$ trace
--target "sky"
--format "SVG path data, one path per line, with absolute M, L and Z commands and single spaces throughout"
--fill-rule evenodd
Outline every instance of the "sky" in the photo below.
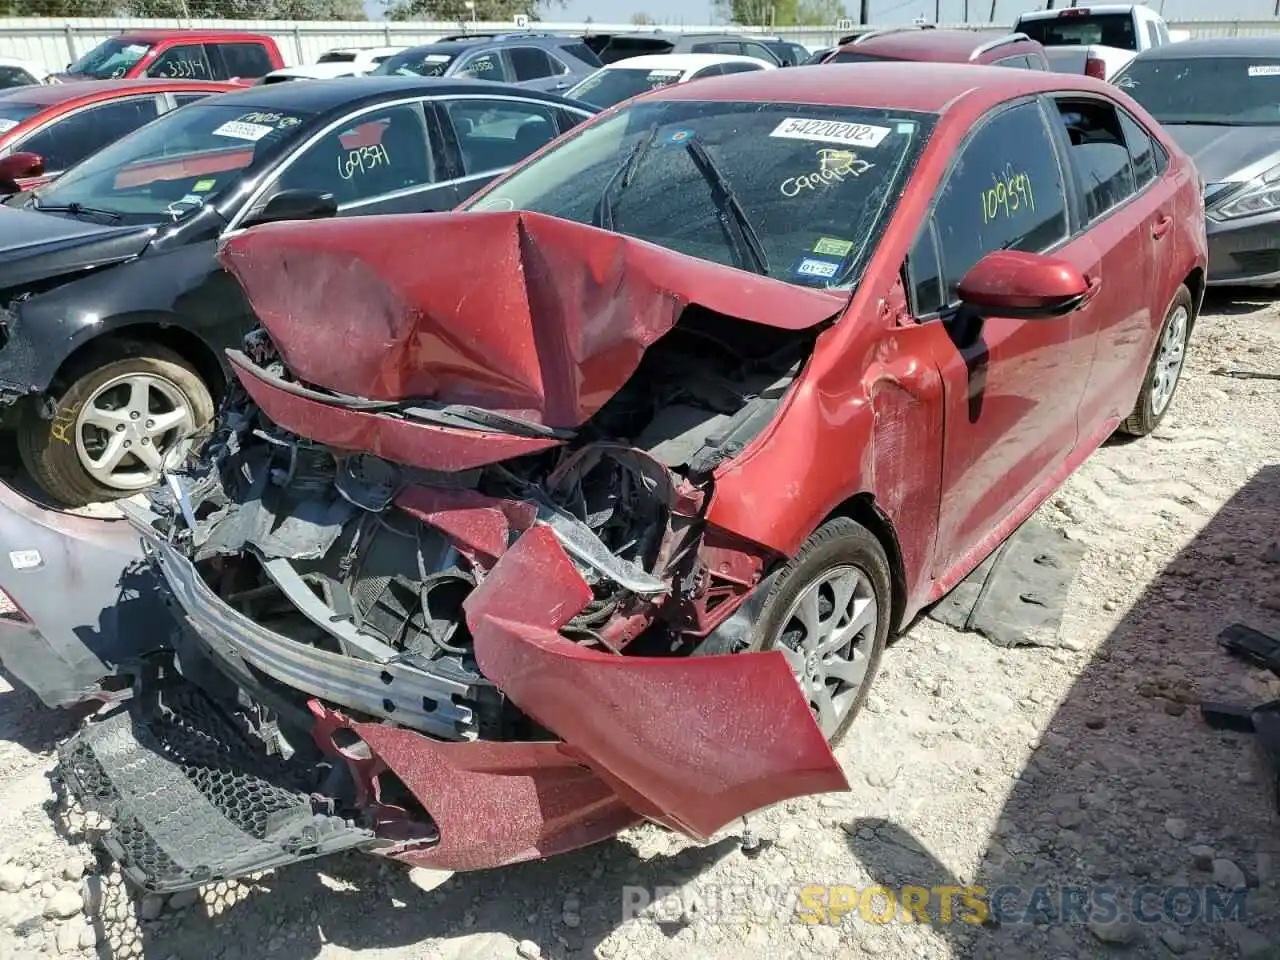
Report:
M 660 23 L 699 25 L 711 23 L 711 0 L 570 0 L 563 11 L 556 9 L 546 15 L 548 19 L 569 22 L 581 22 L 589 17 L 599 23 L 627 23 L 634 13 L 644 12 Z M 962 22 L 967 4 L 971 22 L 985 22 L 991 12 L 991 0 L 870 0 L 871 23 L 878 25 L 891 25 L 909 22 L 918 15 L 933 21 L 936 4 L 940 4 L 942 22 Z M 1148 0 L 1148 5 L 1162 12 L 1169 20 L 1242 18 L 1270 19 L 1275 13 L 1275 0 L 1179 0 Z M 996 22 L 1011 23 L 1020 12 L 1044 6 L 1039 0 L 996 0 Z M 858 0 L 847 0 L 846 5 L 852 17 L 857 16 Z M 1059 0 L 1059 6 L 1065 6 L 1070 0 Z

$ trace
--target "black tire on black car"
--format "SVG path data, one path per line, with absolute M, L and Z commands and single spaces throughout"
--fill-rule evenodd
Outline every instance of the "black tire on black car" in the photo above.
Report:
M 81 407 L 108 383 L 120 377 L 139 375 L 161 383 L 181 396 L 195 425 L 194 437 L 207 435 L 216 412 L 211 391 L 191 365 L 175 352 L 156 344 L 126 341 L 113 341 L 89 350 L 59 375 L 59 385 L 49 390 L 56 407 L 53 419 L 44 419 L 29 410 L 20 418 L 17 429 L 18 450 L 26 471 L 49 498 L 68 508 L 117 499 L 136 494 L 139 490 L 114 488 L 97 481 L 82 464 L 75 440 L 76 421 Z

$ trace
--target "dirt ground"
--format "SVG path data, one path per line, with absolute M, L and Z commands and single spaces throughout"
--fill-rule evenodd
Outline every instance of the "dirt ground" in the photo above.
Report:
M 480 960 L 515 957 L 690 958 L 877 956 L 889 958 L 1124 957 L 1218 960 L 1280 956 L 1280 818 L 1251 734 L 1214 732 L 1199 717 L 1200 699 L 1255 704 L 1280 696 L 1280 680 L 1226 656 L 1214 638 L 1228 623 L 1241 622 L 1280 635 L 1280 382 L 1217 376 L 1218 367 L 1280 372 L 1280 305 L 1238 291 L 1209 299 L 1172 412 L 1156 434 L 1140 442 L 1107 444 L 1042 508 L 1041 517 L 1088 546 L 1057 647 L 1005 649 L 923 619 L 890 648 L 869 706 L 838 753 L 854 786 L 851 793 L 791 802 L 753 818 L 761 844 L 748 856 L 733 835 L 703 847 L 647 826 L 599 847 L 550 861 L 454 878 L 425 893 L 401 867 L 354 855 L 301 865 L 246 883 L 216 886 L 196 895 L 132 903 L 85 843 L 82 820 L 58 834 L 48 809 L 53 746 L 72 724 L 16 689 L 0 691 L 0 957 L 45 955 L 173 958 L 406 958 Z M 884 900 L 867 889 L 950 884 L 1003 889 L 1003 912 L 976 926 L 958 898 L 950 922 L 882 922 Z M 646 896 L 639 888 L 682 887 L 685 893 L 624 921 L 624 910 Z M 837 924 L 801 922 L 823 898 L 857 905 Z M 1063 903 L 1084 896 L 1093 912 L 1064 910 Z M 1126 919 L 1136 890 L 1142 912 Z M 811 884 L 802 902 L 786 900 Z

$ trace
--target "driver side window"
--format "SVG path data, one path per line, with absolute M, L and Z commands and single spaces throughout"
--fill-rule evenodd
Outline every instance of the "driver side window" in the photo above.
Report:
M 458 70 L 458 76 L 479 79 L 502 82 L 510 79 L 507 75 L 501 53 L 497 51 L 492 51 L 471 56 Z
M 936 261 L 928 256 L 928 229 L 923 231 L 909 259 L 910 285 L 914 294 L 916 316 L 926 316 L 956 302 L 959 281 L 985 254 L 1002 249 L 1042 253 L 1068 237 L 1067 205 L 1063 173 L 1039 103 L 1031 101 L 1001 111 L 987 119 L 961 149 L 936 200 L 931 220 L 937 253 Z M 927 276 L 931 270 L 937 273 L 936 279 Z

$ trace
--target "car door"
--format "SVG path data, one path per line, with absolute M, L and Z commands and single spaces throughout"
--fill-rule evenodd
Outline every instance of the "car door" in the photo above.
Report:
M 159 78 L 204 80 L 211 79 L 227 79 L 214 76 L 203 44 L 195 43 L 179 43 L 165 48 L 145 71 L 146 76 Z
M 159 116 L 160 108 L 157 95 L 151 94 L 120 98 L 104 103 L 89 105 L 56 117 L 10 145 L 11 152 L 30 152 L 40 155 L 45 161 L 45 173 L 40 177 L 21 180 L 18 185 L 25 191 L 54 179 L 67 169 L 94 153 Z
M 456 202 L 456 190 L 449 177 L 438 129 L 431 130 L 437 120 L 421 99 L 363 108 L 327 125 L 285 157 L 237 221 L 261 209 L 275 195 L 288 189 L 333 194 L 340 216 L 448 211 Z
M 1128 416 L 1146 368 L 1153 329 L 1163 321 L 1164 305 L 1153 308 L 1156 280 L 1163 243 L 1172 232 L 1175 187 L 1157 178 L 1153 144 L 1141 127 L 1107 98 L 1070 96 L 1055 97 L 1053 104 L 1059 119 L 1059 134 L 1083 203 L 1083 219 L 1101 258 L 1099 294 L 1094 312 L 1096 349 L 1080 416 L 1082 436 L 1105 429 L 1107 423 Z
M 524 100 L 514 97 L 495 97 L 459 96 L 439 98 L 438 104 L 446 120 L 445 133 L 456 146 L 462 169 L 458 185 L 459 202 L 558 136 L 553 105 L 533 100 Z
M 998 107 L 978 123 L 960 146 L 907 261 L 913 313 L 919 325 L 937 324 L 946 335 L 933 341 L 943 378 L 944 426 L 940 505 L 932 575 L 942 580 L 990 548 L 989 538 L 1045 490 L 1077 446 L 1076 416 L 1093 350 L 1089 314 L 1092 304 L 1055 320 L 1028 320 L 996 316 L 977 319 L 958 302 L 957 287 L 964 274 L 986 254 L 1002 249 L 1052 254 L 1070 261 L 1088 275 L 1095 270 L 1096 256 L 1087 235 L 1074 236 L 1070 179 L 1043 105 L 1033 98 Z
M 567 67 L 539 47 L 511 47 L 506 51 L 516 84 L 533 89 L 551 91 L 558 91 L 567 89 L 573 84 Z

